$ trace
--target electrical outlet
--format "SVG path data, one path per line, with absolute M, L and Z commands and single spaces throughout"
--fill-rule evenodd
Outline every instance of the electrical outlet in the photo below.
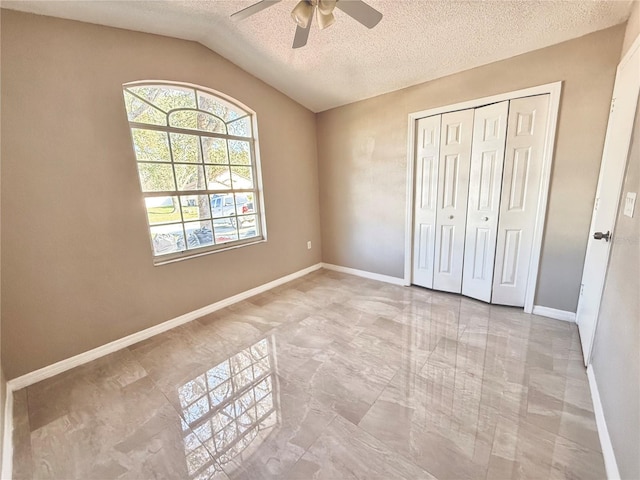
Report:
M 310 249 L 312 248 L 312 244 L 311 241 L 308 241 L 307 244 L 307 249 L 311 250 Z
M 629 217 L 633 217 L 636 198 L 636 193 L 634 192 L 628 192 L 625 198 L 624 203 L 624 209 L 623 213 L 624 215 Z

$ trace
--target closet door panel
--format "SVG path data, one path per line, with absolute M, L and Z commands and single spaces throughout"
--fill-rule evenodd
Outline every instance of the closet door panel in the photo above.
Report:
M 457 293 L 461 293 L 467 206 L 474 109 L 442 114 L 437 191 L 437 204 L 435 238 L 435 255 L 433 289 Z
M 433 269 L 434 263 L 438 170 L 441 114 L 417 120 L 416 152 L 416 164 L 414 212 L 413 267 L 413 274 L 412 283 L 429 288 L 433 288 Z
M 500 206 L 500 202 L 509 102 L 505 101 L 500 103 L 478 108 L 475 112 L 469 187 L 469 200 L 468 204 L 462 290 L 462 294 L 487 302 L 491 301 L 496 242 Z
M 542 169 L 543 151 L 546 136 L 549 94 L 510 100 L 505 159 L 502 189 L 494 275 L 492 303 L 524 307 L 530 261 L 535 221 L 538 206 Z

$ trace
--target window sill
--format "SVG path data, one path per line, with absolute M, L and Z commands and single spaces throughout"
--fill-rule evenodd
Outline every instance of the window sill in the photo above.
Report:
M 267 238 L 256 238 L 258 239 L 240 243 L 231 244 L 222 248 L 205 249 L 198 251 L 186 251 L 159 257 L 153 259 L 154 266 L 160 266 L 208 255 L 227 251 L 249 246 L 267 242 Z

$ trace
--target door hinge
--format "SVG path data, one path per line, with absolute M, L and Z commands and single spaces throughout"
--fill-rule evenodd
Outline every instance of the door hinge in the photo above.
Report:
M 612 113 L 614 111 L 616 98 L 614 97 L 613 96 L 611 103 L 610 113 Z
M 594 211 L 597 211 L 599 203 L 599 197 L 596 197 L 594 207 Z
M 580 294 L 578 295 L 583 296 L 584 292 L 584 284 L 581 284 L 580 287 Z

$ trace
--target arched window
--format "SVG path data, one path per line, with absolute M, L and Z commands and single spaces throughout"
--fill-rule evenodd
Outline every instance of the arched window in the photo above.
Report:
M 200 87 L 181 84 L 137 82 L 124 85 L 124 99 L 130 127 L 141 187 L 145 204 L 155 264 L 265 240 L 260 190 L 260 173 L 257 162 L 255 135 L 256 121 L 253 113 L 229 99 Z

